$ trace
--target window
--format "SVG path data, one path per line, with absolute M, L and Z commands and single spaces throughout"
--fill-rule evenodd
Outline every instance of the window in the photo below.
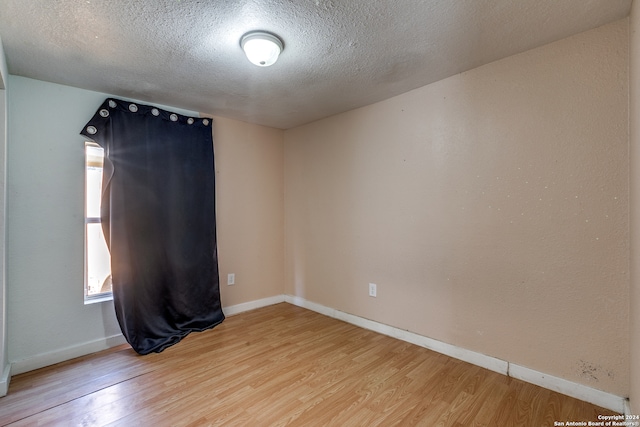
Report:
M 85 303 L 101 301 L 112 298 L 112 289 L 110 257 L 102 229 L 100 214 L 101 191 L 103 174 L 104 150 L 96 144 L 91 142 L 85 142 L 85 282 L 84 289 Z

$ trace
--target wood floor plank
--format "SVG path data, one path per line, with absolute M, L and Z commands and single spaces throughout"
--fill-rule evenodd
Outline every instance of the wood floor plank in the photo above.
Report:
M 181 342 L 159 354 L 138 356 L 126 345 L 13 377 L 7 397 L 0 398 L 0 426 L 177 426 L 438 426 L 552 426 L 554 421 L 579 420 L 596 420 L 598 414 L 613 415 L 610 411 L 469 364 L 440 354 L 297 307 L 284 303 L 232 316 L 212 330 L 190 335 Z

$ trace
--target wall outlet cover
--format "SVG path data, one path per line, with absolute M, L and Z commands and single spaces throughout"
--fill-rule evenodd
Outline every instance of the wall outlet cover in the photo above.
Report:
M 369 283 L 369 296 L 374 297 L 378 296 L 377 295 L 377 285 L 374 283 Z

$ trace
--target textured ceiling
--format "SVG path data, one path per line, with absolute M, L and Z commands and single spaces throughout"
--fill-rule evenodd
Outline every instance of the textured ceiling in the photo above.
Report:
M 384 99 L 501 58 L 520 52 L 626 17 L 632 0 L 224 0 L 0 0 L 0 32 L 11 74 L 129 97 L 280 128 L 289 128 Z M 285 48 L 278 62 L 272 67 L 260 68 L 248 62 L 239 46 L 239 40 L 245 32 L 258 29 L 274 32 L 284 40 Z

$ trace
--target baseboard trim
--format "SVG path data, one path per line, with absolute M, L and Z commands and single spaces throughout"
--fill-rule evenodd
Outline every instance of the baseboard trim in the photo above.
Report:
M 13 361 L 11 365 L 12 374 L 15 375 L 38 369 L 68 360 L 107 349 L 118 345 L 125 344 L 126 340 L 122 334 L 118 334 L 99 339 L 53 351 L 41 354 L 21 360 Z
M 627 399 L 580 384 L 547 374 L 490 356 L 453 345 L 411 332 L 315 303 L 300 297 L 288 295 L 278 295 L 222 308 L 225 315 L 230 316 L 255 309 L 285 302 L 370 330 L 408 342 L 466 362 L 518 379 L 621 413 L 626 413 L 630 411 Z M 48 366 L 126 343 L 122 333 L 112 336 L 50 352 L 13 362 L 4 369 L 0 382 L 0 397 L 7 394 L 11 376 Z
M 11 378 L 11 364 L 7 364 L 4 368 L 2 374 L 0 378 L 0 397 L 3 397 L 7 395 Z
M 9 379 L 11 374 L 16 375 L 38 369 L 78 357 L 104 350 L 122 344 L 126 344 L 126 340 L 122 334 L 118 334 L 112 336 L 41 354 L 24 359 L 12 362 L 9 373 Z M 279 295 L 226 307 L 223 307 L 223 312 L 229 316 L 254 309 L 276 304 L 284 301 L 284 295 Z M 0 379 L 0 397 L 4 387 L 4 377 Z M 6 384 L 7 390 L 9 381 L 7 379 Z
M 627 415 L 633 415 L 633 412 L 632 412 L 629 399 L 625 399 L 624 402 L 624 414 Z
M 344 321 L 351 324 L 408 342 L 469 363 L 497 372 L 504 375 L 508 374 L 508 362 L 489 356 L 452 345 L 414 333 L 387 325 L 371 320 L 330 308 L 311 302 L 299 297 L 287 295 L 285 301 L 294 305 L 309 309 L 316 312 Z
M 625 412 L 625 398 L 618 396 L 577 383 L 570 381 L 512 363 L 509 363 L 509 376 L 563 394 L 606 408 L 621 414 Z
M 285 302 L 301 307 L 344 321 L 351 324 L 402 340 L 475 365 L 551 390 L 621 413 L 625 413 L 625 398 L 537 371 L 509 362 L 407 331 L 311 302 L 303 298 L 289 295 L 285 295 Z
M 235 305 L 223 307 L 223 311 L 226 316 L 230 316 L 255 309 L 277 304 L 285 301 L 285 297 L 283 294 L 274 296 Z

